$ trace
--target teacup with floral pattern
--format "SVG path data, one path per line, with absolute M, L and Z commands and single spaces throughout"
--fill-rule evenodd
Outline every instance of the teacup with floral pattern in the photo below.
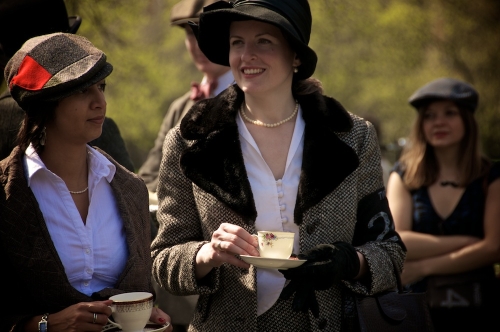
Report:
M 291 232 L 273 231 L 257 231 L 258 236 L 260 257 L 270 258 L 287 259 L 291 256 L 293 250 L 294 240 L 295 233 Z

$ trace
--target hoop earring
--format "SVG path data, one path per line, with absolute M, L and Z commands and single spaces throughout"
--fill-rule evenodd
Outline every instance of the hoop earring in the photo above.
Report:
M 298 73 L 298 68 L 296 67 L 294 67 L 293 71 L 294 73 Z
M 46 127 L 44 126 L 40 135 L 40 145 L 43 146 L 45 145 L 46 135 Z

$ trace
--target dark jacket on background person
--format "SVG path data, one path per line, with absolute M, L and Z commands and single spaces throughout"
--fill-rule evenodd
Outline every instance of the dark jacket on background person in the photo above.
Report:
M 0 96 L 0 160 L 8 157 L 16 145 L 17 135 L 23 119 L 26 113 L 19 106 L 16 101 L 12 98 L 7 88 Z M 89 145 L 99 147 L 113 157 L 119 163 L 130 171 L 134 172 L 135 170 L 133 163 L 129 155 L 124 141 L 117 125 L 111 118 L 106 117 L 103 124 L 101 137 L 89 143 Z
M 153 147 L 149 152 L 146 160 L 140 168 L 138 173 L 144 180 L 149 191 L 156 192 L 158 183 L 158 176 L 162 154 L 162 148 L 166 134 L 171 129 L 177 125 L 195 102 L 190 97 L 191 92 L 187 92 L 182 96 L 174 100 L 170 105 L 164 117 L 159 131 Z
M 236 117 L 244 96 L 241 90 L 235 84 L 214 98 L 198 101 L 178 125 L 166 135 L 160 172 L 158 220 L 160 224 L 159 232 L 152 244 L 153 275 L 160 285 L 175 295 L 200 295 L 189 331 L 257 331 L 257 313 L 256 268 L 252 265 L 248 271 L 226 264 L 214 269 L 201 280 L 196 280 L 194 258 L 201 246 L 211 239 L 212 234 L 223 221 L 245 228 L 251 234 L 255 233 L 256 209 L 242 154 Z M 405 248 L 390 222 L 391 216 L 387 202 L 380 167 L 380 151 L 373 126 L 362 119 L 348 112 L 334 99 L 316 93 L 296 97 L 302 109 L 305 122 L 303 160 L 296 205 L 294 209 L 294 222 L 300 226 L 300 253 L 320 244 L 342 241 L 350 243 L 366 258 L 368 270 L 366 277 L 360 280 L 344 281 L 316 294 L 321 317 L 316 318 L 309 312 L 310 331 L 340 331 L 343 312 L 343 302 L 351 291 L 368 295 L 395 287 L 394 269 L 389 256 L 393 257 L 400 271 L 405 257 Z M 277 324 L 282 317 L 281 312 L 274 312 Z M 290 315 L 292 309 L 290 300 L 289 311 L 282 313 Z
M 73 304 L 95 300 L 103 300 L 113 295 L 129 291 L 145 291 L 154 293 L 150 278 L 143 278 L 151 273 L 150 238 L 150 225 L 147 190 L 142 180 L 136 175 L 121 166 L 102 150 L 97 149 L 116 166 L 116 173 L 110 184 L 117 202 L 127 239 L 129 255 L 126 265 L 114 288 L 103 289 L 89 297 L 73 288 L 67 278 L 65 270 L 50 236 L 41 211 L 33 193 L 27 185 L 23 163 L 24 152 L 16 147 L 8 157 L 0 162 L 0 243 L 4 288 L 2 293 L 9 303 L 0 313 L 0 331 L 9 331 L 11 327 L 25 317 L 59 311 Z M 18 312 L 25 312 L 22 317 Z

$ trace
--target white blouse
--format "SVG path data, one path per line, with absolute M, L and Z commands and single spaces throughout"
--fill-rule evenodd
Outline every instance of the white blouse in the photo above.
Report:
M 285 171 L 282 179 L 276 180 L 262 156 L 256 143 L 247 128 L 240 114 L 238 112 L 237 121 L 245 166 L 248 176 L 257 210 L 256 231 L 264 230 L 286 231 L 295 233 L 293 253 L 299 254 L 299 227 L 294 222 L 294 212 L 303 156 L 303 137 L 305 124 L 302 118 L 302 112 L 299 106 L 291 143 L 288 153 Z M 265 269 L 257 268 L 257 299 L 258 303 L 257 314 L 260 315 L 268 310 L 278 299 L 286 280 L 277 269 Z
M 93 293 L 107 287 L 113 287 L 124 268 L 128 257 L 128 249 L 124 226 L 110 184 L 116 172 L 116 167 L 103 155 L 89 146 L 87 147 L 89 167 L 88 183 L 89 187 L 85 194 L 89 195 L 90 205 L 85 225 L 64 181 L 58 176 L 49 170 L 31 145 L 25 151 L 24 162 L 25 172 L 28 183 L 39 205 L 52 240 L 61 260 L 70 283 L 77 290 L 89 296 Z

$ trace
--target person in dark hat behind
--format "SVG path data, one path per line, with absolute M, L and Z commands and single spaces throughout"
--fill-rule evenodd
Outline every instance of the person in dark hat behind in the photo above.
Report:
M 102 150 L 90 147 L 87 143 L 100 136 L 106 112 L 105 80 L 113 68 L 104 53 L 93 45 L 84 37 L 68 33 L 54 33 L 31 38 L 12 57 L 5 67 L 5 78 L 12 97 L 21 107 L 26 114 L 21 126 L 18 145 L 9 156 L 0 162 L 1 197 L 0 202 L 0 249 L 4 266 L 3 280 L 6 284 L 2 294 L 9 299 L 9 305 L 3 309 L 0 318 L 0 331 L 101 331 L 111 315 L 109 296 L 130 291 L 154 292 L 151 281 L 150 232 L 147 188 L 139 177 L 123 167 Z M 170 317 L 158 308 L 154 308 L 151 315 L 152 322 L 163 325 L 170 322 Z
M 219 0 L 182 0 L 172 7 L 170 21 L 171 26 L 182 28 L 185 34 L 185 45 L 195 66 L 204 75 L 200 83 L 193 82 L 189 91 L 171 103 L 165 115 L 153 147 L 149 152 L 147 158 L 140 168 L 138 173 L 144 180 L 150 192 L 152 198 L 151 203 L 155 205 L 157 204 L 156 192 L 158 183 L 158 174 L 162 155 L 161 150 L 166 133 L 178 123 L 196 101 L 206 98 L 215 96 L 231 85 L 234 80 L 229 67 L 210 62 L 199 48 L 197 41 L 188 22 L 197 22 L 203 7 Z
M 192 82 L 191 89 L 171 103 L 166 112 L 154 144 L 145 161 L 138 170 L 138 175 L 143 178 L 148 188 L 150 197 L 150 209 L 155 226 L 156 225 L 157 194 L 158 176 L 162 154 L 162 147 L 167 132 L 180 122 L 183 117 L 195 102 L 202 99 L 216 96 L 233 83 L 234 79 L 229 67 L 214 63 L 207 59 L 198 47 L 198 43 L 188 22 L 197 22 L 203 7 L 213 3 L 219 0 L 182 0 L 173 6 L 170 17 L 170 26 L 180 28 L 185 34 L 185 42 L 186 48 L 195 66 L 203 76 L 200 83 Z M 175 296 L 162 289 L 154 282 L 157 293 L 156 303 L 164 310 L 170 313 L 175 332 L 186 331 L 195 309 L 197 299 L 197 295 L 185 296 Z
M 394 228 L 386 198 L 380 163 L 380 151 L 374 128 L 370 123 L 350 113 L 336 100 L 323 94 L 320 82 L 312 77 L 317 63 L 316 53 L 308 46 L 313 18 L 307 0 L 240 0 L 230 3 L 220 1 L 203 8 L 198 24 L 192 23 L 201 49 L 211 61 L 231 68 L 236 83 L 215 97 L 197 102 L 165 139 L 158 186 L 158 211 L 159 231 L 151 246 L 153 259 L 153 276 L 162 287 L 177 295 L 199 294 L 197 309 L 188 329 L 194 331 L 340 331 L 356 323 L 356 316 L 344 313 L 345 301 L 352 300 L 352 292 L 371 295 L 394 287 L 395 278 L 392 258 L 400 271 L 405 257 L 405 247 Z M 285 231 L 294 233 L 293 253 L 302 261 L 299 267 L 290 268 L 297 261 L 259 258 L 257 231 Z
M 0 68 L 2 73 L 7 62 L 12 56 L 29 38 L 50 33 L 59 32 L 76 33 L 82 21 L 79 16 L 68 16 L 64 0 L 1 0 L 0 5 Z M 24 113 L 10 95 L 9 89 L 5 89 L 0 95 L 0 160 L 8 156 L 17 143 L 17 136 Z M 118 127 L 112 118 L 106 117 L 104 122 L 102 135 L 90 144 L 101 148 L 107 152 L 121 164 L 131 171 L 134 171 L 134 166 L 131 160 Z
M 426 291 L 436 332 L 447 331 L 487 331 L 498 322 L 497 316 L 500 311 L 500 279 L 496 278 L 493 264 L 499 262 L 500 228 L 500 163 L 491 161 L 480 149 L 479 129 L 475 116 L 480 96 L 472 85 L 459 79 L 444 77 L 432 81 L 419 88 L 409 99 L 409 103 L 417 112 L 415 121 L 402 154 L 389 178 L 387 193 L 396 228 L 407 245 L 408 251 L 401 280 L 414 292 Z M 436 294 L 433 284 L 440 284 L 445 291 Z

